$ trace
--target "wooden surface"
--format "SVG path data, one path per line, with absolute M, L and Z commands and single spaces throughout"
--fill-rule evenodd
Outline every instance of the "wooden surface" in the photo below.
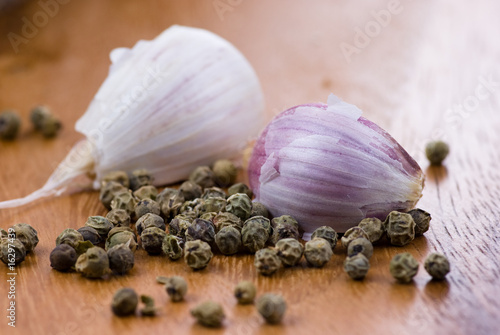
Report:
M 108 72 L 110 49 L 134 44 L 137 39 L 150 39 L 172 24 L 191 25 L 210 29 L 232 42 L 248 57 L 262 81 L 269 117 L 288 107 L 302 103 L 326 100 L 330 91 L 362 108 L 365 116 L 384 127 L 418 160 L 427 175 L 425 192 L 418 206 L 432 213 L 431 231 L 404 248 L 378 247 L 371 261 L 371 270 L 363 282 L 350 281 L 341 268 L 345 253 L 338 245 L 331 261 L 322 269 L 308 268 L 304 262 L 297 268 L 284 270 L 269 279 L 255 273 L 252 256 L 215 257 L 205 271 L 193 272 L 181 261 L 173 262 L 164 257 L 148 257 L 143 250 L 136 252 L 136 265 L 130 275 L 95 281 L 51 270 L 48 257 L 57 235 L 66 227 L 80 228 L 88 216 L 106 214 L 95 191 L 45 201 L 18 209 L 0 210 L 0 225 L 3 229 L 17 222 L 30 222 L 39 232 L 40 244 L 17 269 L 16 295 L 17 319 L 15 330 L 7 326 L 7 268 L 0 266 L 0 334 L 179 334 L 183 333 L 272 334 L 500 334 L 500 232 L 499 223 L 500 167 L 500 95 L 498 2 L 484 0 L 468 1 L 400 1 L 400 11 L 347 61 L 340 49 L 341 42 L 353 45 L 356 31 L 375 19 L 370 12 L 388 8 L 389 0 L 362 1 L 232 1 L 74 0 L 60 6 L 58 13 L 15 53 L 6 35 L 10 32 L 21 34 L 24 17 L 31 19 L 42 7 L 34 0 L 19 8 L 2 8 L 0 16 L 0 108 L 19 109 L 24 121 L 21 137 L 13 143 L 0 143 L 0 201 L 22 196 L 40 187 L 75 142 L 82 137 L 72 129 Z M 390 257 L 405 250 L 411 253 L 421 262 L 434 250 L 450 257 L 452 269 L 446 282 L 432 282 L 422 267 L 411 285 L 396 284 L 387 270 Z M 242 279 L 255 281 L 259 292 L 282 292 L 289 305 L 282 325 L 266 326 L 252 306 L 237 306 L 232 295 L 233 286 Z M 153 295 L 162 310 L 157 318 L 115 318 L 108 307 L 113 293 L 122 286 L 134 287 L 139 293 Z M 30 130 L 28 119 L 29 108 L 39 103 L 50 105 L 62 119 L 65 128 L 57 139 L 45 140 Z M 208 330 L 196 325 L 188 309 L 208 298 L 222 302 L 227 316 L 223 329 Z M 156 275 L 182 275 L 188 280 L 189 292 L 185 303 L 170 304 L 161 285 L 155 283 Z M 428 139 L 444 138 L 452 148 L 444 168 L 429 168 L 421 150 Z M 231 3 L 229 10 L 219 15 L 213 4 Z M 496 81 L 485 91 L 484 80 Z M 465 103 L 468 109 L 455 107 Z

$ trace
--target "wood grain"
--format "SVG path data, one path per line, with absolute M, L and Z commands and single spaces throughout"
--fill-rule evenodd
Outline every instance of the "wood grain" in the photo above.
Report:
M 40 187 L 80 136 L 71 126 L 80 117 L 107 74 L 111 48 L 133 45 L 137 39 L 150 39 L 172 24 L 199 26 L 216 32 L 236 45 L 249 59 L 262 81 L 269 118 L 287 107 L 302 103 L 326 100 L 330 91 L 363 108 L 366 117 L 386 128 L 418 161 L 428 176 L 420 206 L 433 214 L 430 232 L 405 247 L 377 246 L 368 276 L 363 282 L 350 281 L 341 268 L 345 253 L 338 245 L 333 258 L 324 269 L 311 269 L 303 262 L 296 268 L 283 270 L 271 278 L 259 276 L 254 269 L 252 256 L 215 257 L 206 271 L 192 272 L 184 263 L 147 255 L 141 250 L 136 253 L 136 266 L 129 275 L 102 280 L 87 280 L 75 273 L 65 274 L 51 270 L 48 258 L 55 239 L 64 228 L 82 226 L 88 216 L 106 214 L 95 191 L 52 199 L 18 209 L 0 210 L 0 225 L 3 229 L 17 222 L 28 222 L 38 229 L 41 243 L 17 270 L 17 321 L 15 330 L 7 326 L 7 269 L 0 269 L 0 334 L 94 334 L 163 333 L 292 334 L 299 333 L 368 334 L 498 334 L 500 314 L 500 232 L 499 228 L 500 162 L 500 87 L 498 21 L 499 3 L 491 1 L 400 1 L 401 11 L 348 61 L 340 51 L 341 42 L 354 44 L 356 27 L 362 29 L 374 19 L 372 11 L 387 9 L 390 2 L 382 0 L 360 2 L 336 1 L 228 1 L 90 0 L 65 3 L 40 31 L 15 53 L 7 37 L 10 31 L 21 35 L 24 17 L 30 19 L 42 9 L 37 1 L 29 1 L 20 7 L 0 8 L 0 109 L 13 108 L 20 111 L 24 124 L 21 136 L 13 143 L 0 142 L 0 201 L 22 196 Z M 422 266 L 412 285 L 395 284 L 388 271 L 388 264 L 393 254 L 410 251 L 421 263 L 430 252 L 439 251 L 451 258 L 452 270 L 445 282 L 430 281 Z M 283 325 L 266 326 L 252 306 L 237 306 L 231 294 L 235 284 L 244 278 L 255 282 L 259 292 L 282 292 L 289 305 Z M 124 285 L 155 297 L 162 310 L 158 318 L 115 318 L 108 307 L 113 293 Z M 58 139 L 46 140 L 29 129 L 29 108 L 40 103 L 50 105 L 66 125 Z M 227 316 L 223 329 L 206 330 L 195 323 L 188 310 L 206 298 L 222 302 Z M 156 275 L 183 275 L 190 285 L 186 303 L 170 304 L 161 285 L 155 283 Z M 443 168 L 429 168 L 421 151 L 428 139 L 444 138 L 453 149 Z M 221 17 L 214 8 L 214 3 L 233 3 Z M 491 80 L 489 89 L 483 83 Z

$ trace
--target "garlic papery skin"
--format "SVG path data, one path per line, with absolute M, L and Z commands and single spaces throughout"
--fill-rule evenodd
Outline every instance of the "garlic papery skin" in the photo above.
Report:
M 328 100 L 328 104 L 312 104 L 300 105 L 289 109 L 276 116 L 262 132 L 254 147 L 248 168 L 249 181 L 258 202 L 262 202 L 273 216 L 290 215 L 297 219 L 307 238 L 318 227 L 325 225 L 330 226 L 338 232 L 344 232 L 349 228 L 358 224 L 365 217 L 375 217 L 384 220 L 388 213 L 394 210 L 407 211 L 414 207 L 421 196 L 424 184 L 424 174 L 414 159 L 385 131 L 374 123 L 361 116 L 361 111 L 355 106 L 342 101 L 332 94 Z
M 123 170 L 129 173 L 136 169 L 143 168 L 149 170 L 157 186 L 173 183 L 187 178 L 193 169 L 201 165 L 209 165 L 219 158 L 238 158 L 249 141 L 254 139 L 265 124 L 264 111 L 264 99 L 259 81 L 253 68 L 241 53 L 229 42 L 206 30 L 180 26 L 173 26 L 151 41 L 139 41 L 132 49 L 120 48 L 112 51 L 110 57 L 112 62 L 109 73 L 84 115 L 77 122 L 75 128 L 87 138 L 72 150 L 65 160 L 41 189 L 22 199 L 0 202 L 0 208 L 19 206 L 45 196 L 58 195 L 75 186 L 72 182 L 77 177 L 90 174 L 96 178 L 93 182 L 95 189 L 100 186 L 99 180 L 108 172 L 115 170 Z

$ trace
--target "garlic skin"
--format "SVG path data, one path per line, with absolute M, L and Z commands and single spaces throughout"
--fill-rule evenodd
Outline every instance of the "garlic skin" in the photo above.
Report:
M 42 188 L 24 198 L 0 202 L 0 208 L 16 207 L 46 196 L 60 195 L 64 192 L 83 190 L 84 186 L 75 184 L 77 178 L 87 175 L 92 176 L 94 188 L 99 188 L 99 180 L 108 172 L 116 170 L 132 171 L 141 167 L 149 170 L 157 186 L 173 183 L 185 179 L 194 168 L 201 165 L 209 165 L 218 159 L 239 157 L 248 141 L 255 138 L 264 125 L 264 99 L 259 81 L 252 67 L 240 52 L 226 40 L 206 30 L 173 25 L 151 41 L 139 41 L 132 49 L 122 48 L 113 50 L 110 55 L 112 62 L 109 73 L 84 115 L 76 123 L 75 129 L 85 135 L 86 139 L 76 145 Z
M 331 93 L 327 104 L 309 104 L 293 107 L 276 116 L 262 133 L 257 141 L 251 156 L 248 169 L 249 181 L 258 202 L 263 203 L 273 216 L 290 215 L 297 219 L 307 238 L 317 228 L 324 225 L 330 226 L 338 232 L 344 232 L 367 217 L 376 217 L 383 220 L 392 210 L 407 211 L 414 207 L 421 196 L 424 185 L 424 174 L 416 162 L 388 133 L 372 122 L 361 116 L 362 112 L 355 106 L 342 101 Z

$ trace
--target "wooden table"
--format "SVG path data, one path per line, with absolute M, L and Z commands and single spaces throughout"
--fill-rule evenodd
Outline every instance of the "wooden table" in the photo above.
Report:
M 498 24 L 499 3 L 485 0 L 467 1 L 382 1 L 273 1 L 215 0 L 205 1 L 113 0 L 66 1 L 36 34 L 17 46 L 17 54 L 6 36 L 10 32 L 22 35 L 23 17 L 30 21 L 44 9 L 34 0 L 18 8 L 3 8 L 0 17 L 0 109 L 11 108 L 19 110 L 25 123 L 18 141 L 0 144 L 0 201 L 23 196 L 40 186 L 81 135 L 73 131 L 73 123 L 80 117 L 107 74 L 110 49 L 121 46 L 131 47 L 138 39 L 150 39 L 172 24 L 204 27 L 228 39 L 248 57 L 262 81 L 269 118 L 287 107 L 302 103 L 325 101 L 330 91 L 362 108 L 365 116 L 387 129 L 417 160 L 427 175 L 425 192 L 418 206 L 432 213 L 431 231 L 403 248 L 385 246 L 376 248 L 367 278 L 361 282 L 351 281 L 342 270 L 344 251 L 338 245 L 331 261 L 322 269 L 309 268 L 305 263 L 269 278 L 259 276 L 253 267 L 253 256 L 215 257 L 206 271 L 192 272 L 182 261 L 173 262 L 164 257 L 148 257 L 142 249 L 136 253 L 136 266 L 129 275 L 102 280 L 88 280 L 75 273 L 66 274 L 51 270 L 48 257 L 57 235 L 66 227 L 80 228 L 88 216 L 106 214 L 95 191 L 49 200 L 21 208 L 0 211 L 0 225 L 3 229 L 17 222 L 28 222 L 38 229 L 41 243 L 16 270 L 16 329 L 7 326 L 7 269 L 0 266 L 0 334 L 149 334 L 214 333 L 241 334 L 500 334 L 500 237 L 498 200 L 500 195 L 500 88 Z M 396 284 L 388 272 L 389 261 L 397 252 L 410 252 L 421 262 L 434 250 L 450 257 L 452 269 L 446 282 L 432 282 L 422 267 L 411 285 Z M 282 292 L 289 305 L 282 326 L 265 325 L 252 306 L 238 306 L 232 296 L 233 286 L 242 279 L 254 280 L 260 292 Z M 112 315 L 109 305 L 113 293 L 122 286 L 134 287 L 139 293 L 153 295 L 162 311 L 156 318 L 134 317 L 121 319 Z M 48 141 L 29 129 L 29 108 L 40 103 L 50 105 L 66 126 L 58 138 Z M 189 309 L 206 298 L 222 302 L 227 316 L 223 329 L 209 331 L 196 324 L 189 314 Z M 155 283 L 156 275 L 183 275 L 190 285 L 186 303 L 170 303 L 162 286 Z M 422 151 L 427 140 L 444 138 L 452 148 L 444 168 L 429 168 Z

